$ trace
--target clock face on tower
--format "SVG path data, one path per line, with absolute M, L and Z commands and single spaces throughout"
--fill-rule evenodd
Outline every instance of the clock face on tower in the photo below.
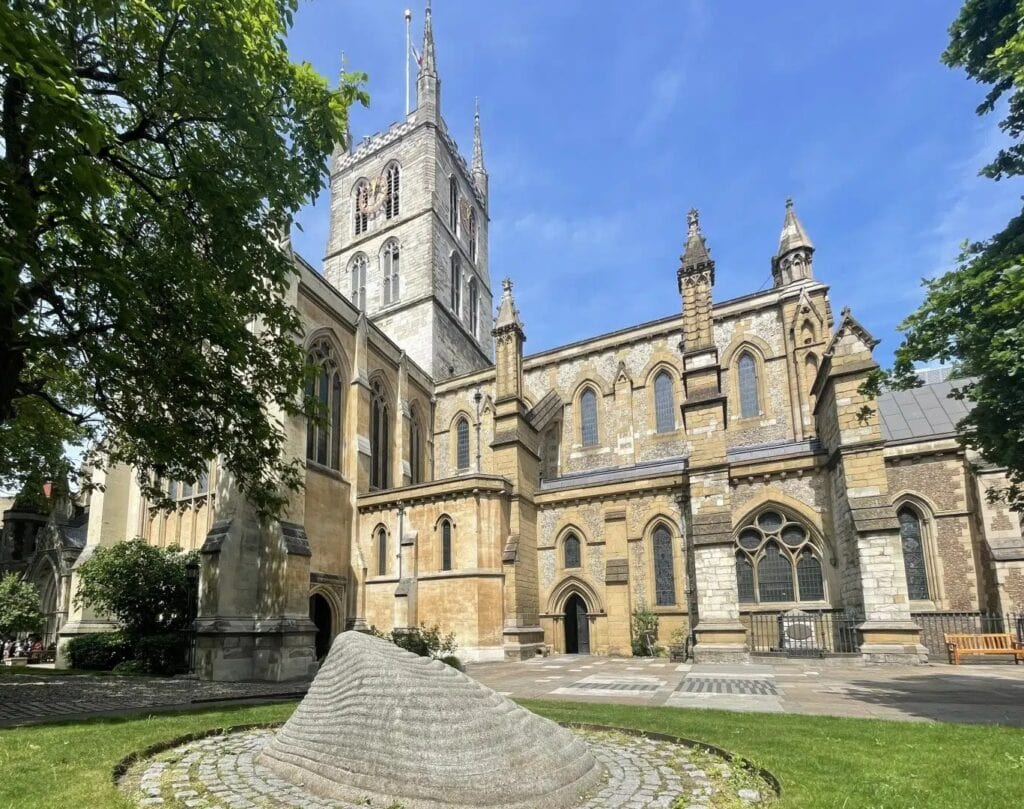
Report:
M 370 181 L 358 198 L 357 204 L 359 212 L 374 217 L 383 207 L 387 198 L 387 182 L 386 177 L 384 173 Z

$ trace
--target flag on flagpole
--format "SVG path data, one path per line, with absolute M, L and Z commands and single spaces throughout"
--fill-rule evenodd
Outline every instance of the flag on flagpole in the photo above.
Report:
M 415 45 L 410 44 L 411 53 L 418 67 L 422 65 L 422 58 L 420 54 L 416 49 Z

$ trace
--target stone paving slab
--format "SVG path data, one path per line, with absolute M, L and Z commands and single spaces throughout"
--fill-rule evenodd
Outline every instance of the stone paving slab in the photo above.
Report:
M 166 710 L 203 706 L 228 701 L 294 698 L 305 692 L 307 683 L 226 683 L 170 678 L 37 674 L 26 673 L 0 675 L 0 727 L 76 718 L 97 715 L 127 714 L 156 709 Z
M 138 806 L 170 809 L 257 809 L 286 806 L 320 809 L 354 809 L 369 805 L 369 801 L 350 802 L 325 799 L 274 775 L 259 764 L 258 755 L 273 736 L 271 730 L 254 730 L 209 737 L 174 748 L 133 766 L 119 784 Z M 583 736 L 606 773 L 598 787 L 579 804 L 579 809 L 702 809 L 722 799 L 730 806 L 750 806 L 768 802 L 773 794 L 766 783 L 713 755 L 669 742 L 624 733 L 600 731 L 575 731 Z M 400 797 L 393 805 L 401 805 Z

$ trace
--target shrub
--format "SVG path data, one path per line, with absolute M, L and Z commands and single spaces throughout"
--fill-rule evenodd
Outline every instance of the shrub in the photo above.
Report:
M 401 648 L 421 656 L 444 660 L 449 657 L 459 662 L 453 655 L 457 648 L 454 633 L 442 635 L 439 626 L 428 628 L 424 626 L 393 630 L 389 633 L 385 633 L 372 626 L 362 631 L 366 634 L 390 641 Z M 461 669 L 461 663 L 456 667 Z
M 463 671 L 464 669 L 462 662 L 456 655 L 447 655 L 440 658 L 441 662 L 454 668 L 459 671 Z
M 632 651 L 635 656 L 650 656 L 657 653 L 657 648 L 654 644 L 657 637 L 658 617 L 645 606 L 632 611 Z M 650 638 L 650 645 L 647 643 Z
M 67 642 L 66 650 L 69 661 L 72 668 L 87 670 L 109 670 L 132 657 L 132 645 L 128 638 L 119 632 L 87 634 L 75 637 Z
M 142 672 L 157 675 L 172 675 L 182 673 L 187 670 L 188 639 L 185 633 L 175 632 L 138 637 L 134 639 L 132 651 L 133 661 Z
M 43 619 L 39 605 L 39 594 L 35 586 L 28 582 L 23 581 L 16 575 L 12 573 L 0 577 L 0 638 L 27 632 L 38 632 L 42 629 Z

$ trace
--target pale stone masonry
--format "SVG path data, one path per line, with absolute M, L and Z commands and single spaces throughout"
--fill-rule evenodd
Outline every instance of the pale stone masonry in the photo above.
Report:
M 952 381 L 866 401 L 859 388 L 874 368 L 874 340 L 847 310 L 835 323 L 827 286 L 816 278 L 813 245 L 790 200 L 785 207 L 771 288 L 721 302 L 714 299 L 715 275 L 737 270 L 716 265 L 697 211 L 688 216 L 681 258 L 651 295 L 680 294 L 680 309 L 657 320 L 527 356 L 528 314 L 517 311 L 511 281 L 492 292 L 487 241 L 489 187 L 478 112 L 471 160 L 461 158 L 442 118 L 438 56 L 428 24 L 417 85 L 419 108 L 385 132 L 338 148 L 331 177 L 331 228 L 321 275 L 299 257 L 291 298 L 303 322 L 303 346 L 323 369 L 321 394 L 332 407 L 328 426 L 286 419 L 287 454 L 306 461 L 306 484 L 276 524 L 259 523 L 227 473 L 213 462 L 205 489 L 176 489 L 179 509 L 160 513 L 141 498 L 130 470 L 113 468 L 91 504 L 84 558 L 96 548 L 134 536 L 203 550 L 197 666 L 202 677 L 305 678 L 345 627 L 434 625 L 456 635 L 461 657 L 478 660 L 528 657 L 545 651 L 631 654 L 633 611 L 653 611 L 662 645 L 690 636 L 696 660 L 735 660 L 753 652 L 784 651 L 790 640 L 776 618 L 791 610 L 840 613 L 851 628 L 840 640 L 872 661 L 917 662 L 943 649 L 925 649 L 918 629 L 922 613 L 949 611 L 1024 612 L 1024 544 L 1019 517 L 985 497 L 1003 475 L 960 449 L 954 427 L 964 405 L 948 396 Z M 106 627 L 98 618 L 64 606 L 62 637 Z M 26 566 L 12 556 L 17 525 L 11 520 L 0 548 L 0 564 Z M 839 650 L 837 638 L 822 638 L 825 651 Z M 352 274 L 364 256 L 365 278 Z

